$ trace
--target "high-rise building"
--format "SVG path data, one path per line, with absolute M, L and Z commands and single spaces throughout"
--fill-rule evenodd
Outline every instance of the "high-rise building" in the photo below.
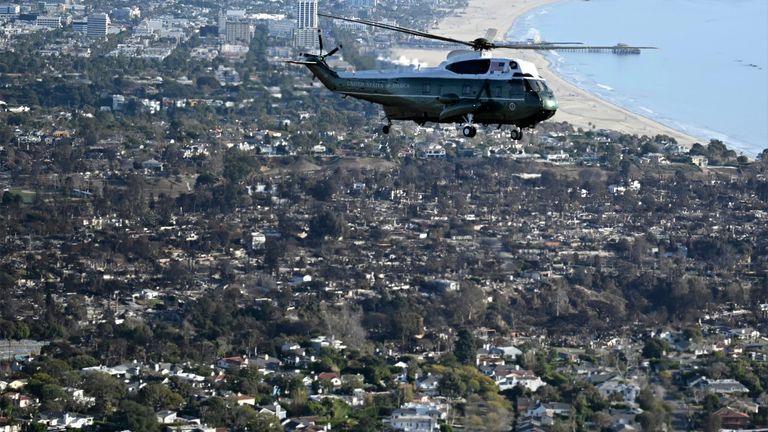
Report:
M 317 28 L 318 16 L 317 14 L 318 0 L 297 0 L 297 29 L 312 28 Z
M 109 15 L 105 13 L 96 13 L 88 16 L 87 29 L 87 36 L 95 38 L 105 38 L 108 32 L 110 21 Z
M 296 47 L 305 48 L 314 48 L 318 46 L 318 36 L 319 32 L 318 27 L 318 0 L 297 0 L 297 7 L 296 14 L 297 18 L 296 29 L 294 35 L 294 43 Z
M 246 45 L 250 44 L 251 38 L 252 37 L 251 24 L 249 20 L 244 18 L 233 18 L 229 17 L 226 22 L 226 27 L 225 42 L 231 44 L 242 44 Z
M 238 20 L 246 18 L 246 9 L 229 9 L 225 11 L 223 9 L 219 11 L 218 20 L 219 36 L 223 41 L 226 37 L 227 33 L 227 21 L 232 20 Z

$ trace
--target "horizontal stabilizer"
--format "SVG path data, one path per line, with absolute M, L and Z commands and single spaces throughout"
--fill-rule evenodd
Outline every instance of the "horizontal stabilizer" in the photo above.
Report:
M 304 65 L 315 65 L 320 63 L 317 61 L 305 61 L 289 60 L 285 60 L 286 63 Z

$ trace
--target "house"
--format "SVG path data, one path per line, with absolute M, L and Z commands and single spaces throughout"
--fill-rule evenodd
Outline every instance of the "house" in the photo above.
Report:
M 645 164 L 662 165 L 669 164 L 669 162 L 664 154 L 658 153 L 649 153 L 640 159 L 640 163 Z
M 553 402 L 551 403 L 540 403 L 536 406 L 528 410 L 527 417 L 530 417 L 541 422 L 542 425 L 550 426 L 553 425 L 556 417 L 569 417 L 572 409 L 571 405 L 563 403 Z
M 286 419 L 287 415 L 286 411 L 276 402 L 272 403 L 274 404 L 268 405 L 261 405 L 257 407 L 259 413 L 264 413 L 272 415 L 276 417 L 282 421 Z
M 704 168 L 708 166 L 708 158 L 704 156 L 700 155 L 691 155 L 690 158 L 691 163 L 696 166 L 702 168 Z
M 430 432 L 439 430 L 439 420 L 446 420 L 448 407 L 444 404 L 434 403 L 409 403 L 396 410 L 394 410 L 390 416 L 390 424 L 394 429 L 410 432 Z
M 86 396 L 84 390 L 71 387 L 65 387 L 64 390 L 70 397 L 72 401 L 85 406 L 90 407 L 94 405 L 96 401 L 94 397 Z
M 724 407 L 712 414 L 720 419 L 722 427 L 726 429 L 744 429 L 750 422 L 750 418 L 748 414 L 741 412 L 730 407 Z
M 390 424 L 394 429 L 409 432 L 431 432 L 440 430 L 437 420 L 432 417 L 424 415 L 418 415 L 408 410 L 395 410 L 391 415 L 390 420 Z
M 617 398 L 626 402 L 634 402 L 641 389 L 637 384 L 623 380 L 618 377 L 615 377 L 596 386 L 599 393 L 608 400 L 616 400 Z
M 81 429 L 87 426 L 93 425 L 94 417 L 73 413 L 66 412 L 62 414 L 41 414 L 38 421 L 48 426 L 48 430 Z
M 236 397 L 235 395 L 235 400 L 238 406 L 245 406 L 243 405 L 255 406 L 255 397 L 246 395 L 237 395 Z
M 303 417 L 287 419 L 281 424 L 285 432 L 326 432 L 331 430 L 331 426 L 328 424 L 317 424 L 321 421 L 320 417 L 314 416 Z
M 145 161 L 141 163 L 141 165 L 144 170 L 151 171 L 163 171 L 163 168 L 164 164 L 160 162 L 153 158 L 150 159 Z
M 522 355 L 522 351 L 515 347 L 511 345 L 505 346 L 494 346 L 490 348 L 490 353 L 499 355 L 505 359 L 510 361 L 514 361 L 518 355 Z
M 27 380 L 16 379 L 7 383 L 7 388 L 13 390 L 19 390 L 27 385 Z
M 427 394 L 436 394 L 442 375 L 434 375 L 430 374 L 422 380 L 417 381 L 416 385 L 416 389 Z
M 161 424 L 174 424 L 177 420 L 177 413 L 174 411 L 167 410 L 163 410 L 156 413 L 157 422 Z
M 248 366 L 250 360 L 246 357 L 240 356 L 235 356 L 233 357 L 222 358 L 217 361 L 216 365 L 220 368 L 229 370 L 236 369 Z
M 339 387 L 342 383 L 339 374 L 334 372 L 324 372 L 317 375 L 317 380 L 322 381 L 329 381 L 333 387 Z
M 21 432 L 21 426 L 17 424 L 12 425 L 7 417 L 0 417 L 0 432 Z
M 709 380 L 706 376 L 695 380 L 688 384 L 690 388 L 701 390 L 708 393 L 712 393 L 720 395 L 749 393 L 749 389 L 739 382 L 733 379 Z
M 734 339 L 747 340 L 757 340 L 760 336 L 760 332 L 752 328 L 746 327 L 748 328 L 736 328 L 728 330 L 728 335 Z
M 282 366 L 282 362 L 279 360 L 266 354 L 255 357 L 252 362 L 252 366 L 256 366 L 260 373 L 265 374 L 272 373 L 276 371 Z
M 27 408 L 33 406 L 36 402 L 36 400 L 26 395 L 16 392 L 8 392 L 2 395 L 3 398 L 10 400 L 14 408 L 21 409 Z
M 538 425 L 531 419 L 526 419 L 519 421 L 515 430 L 518 432 L 545 432 L 549 430 Z
M 330 339 L 325 336 L 318 336 L 310 340 L 310 343 L 313 350 L 318 351 L 323 348 L 330 348 L 334 350 L 341 350 L 346 348 L 342 341 L 338 340 L 334 338 L 330 338 Z M 311 276 L 307 276 L 311 280 Z
M 536 376 L 532 371 L 521 369 L 516 365 L 492 365 L 488 366 L 481 366 L 480 369 L 484 374 L 494 380 L 501 391 L 512 389 L 518 385 L 528 389 L 533 392 L 546 384 L 541 378 Z

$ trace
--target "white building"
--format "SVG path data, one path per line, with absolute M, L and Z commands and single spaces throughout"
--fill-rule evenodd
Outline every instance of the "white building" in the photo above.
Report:
M 16 4 L 2 4 L 0 7 L 0 17 L 9 16 L 18 16 L 21 10 L 20 5 Z
M 108 32 L 110 23 L 110 19 L 108 14 L 102 13 L 95 14 L 88 15 L 87 34 L 88 36 L 94 38 L 105 38 Z
M 447 404 L 435 403 L 408 403 L 393 411 L 390 417 L 390 425 L 395 429 L 410 432 L 430 432 L 439 430 L 439 420 L 447 420 L 448 408 Z
M 115 111 L 122 111 L 125 104 L 125 97 L 122 95 L 112 95 L 112 110 Z
M 62 16 L 41 15 L 36 18 L 36 25 L 39 27 L 53 29 L 58 29 L 62 27 Z
M 297 0 L 297 7 L 296 14 L 297 18 L 296 27 L 294 35 L 294 46 L 301 48 L 316 48 L 318 45 L 318 39 L 319 31 L 318 29 L 317 0 Z

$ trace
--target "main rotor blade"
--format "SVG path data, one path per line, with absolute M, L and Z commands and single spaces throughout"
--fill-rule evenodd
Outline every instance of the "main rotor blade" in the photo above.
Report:
M 470 47 L 474 47 L 473 43 L 452 38 L 433 34 L 398 26 L 382 23 L 356 18 L 350 18 L 337 16 L 328 14 L 318 13 L 318 16 L 355 23 L 357 23 L 379 28 L 390 30 L 403 33 L 430 39 L 470 46 Z
M 340 50 L 340 46 L 338 46 L 334 48 L 324 56 L 322 57 L 329 57 L 333 55 Z
M 466 41 L 407 28 L 358 18 L 350 18 L 321 13 L 318 13 L 318 16 L 355 23 L 398 32 L 420 37 L 468 46 L 478 51 L 500 48 L 528 50 L 559 50 L 582 51 L 610 51 L 618 49 L 630 50 L 641 49 L 656 49 L 656 47 L 638 47 L 619 44 L 614 46 L 592 46 L 584 45 L 580 42 L 514 42 L 498 44 L 492 42 L 491 38 L 480 38 L 470 41 Z
M 600 51 L 627 50 L 636 50 L 657 49 L 657 47 L 643 46 L 616 45 L 612 46 L 601 46 L 583 45 L 579 43 L 508 43 L 506 44 L 496 44 L 495 48 L 530 50 L 554 50 L 577 51 L 591 51 L 589 52 Z

